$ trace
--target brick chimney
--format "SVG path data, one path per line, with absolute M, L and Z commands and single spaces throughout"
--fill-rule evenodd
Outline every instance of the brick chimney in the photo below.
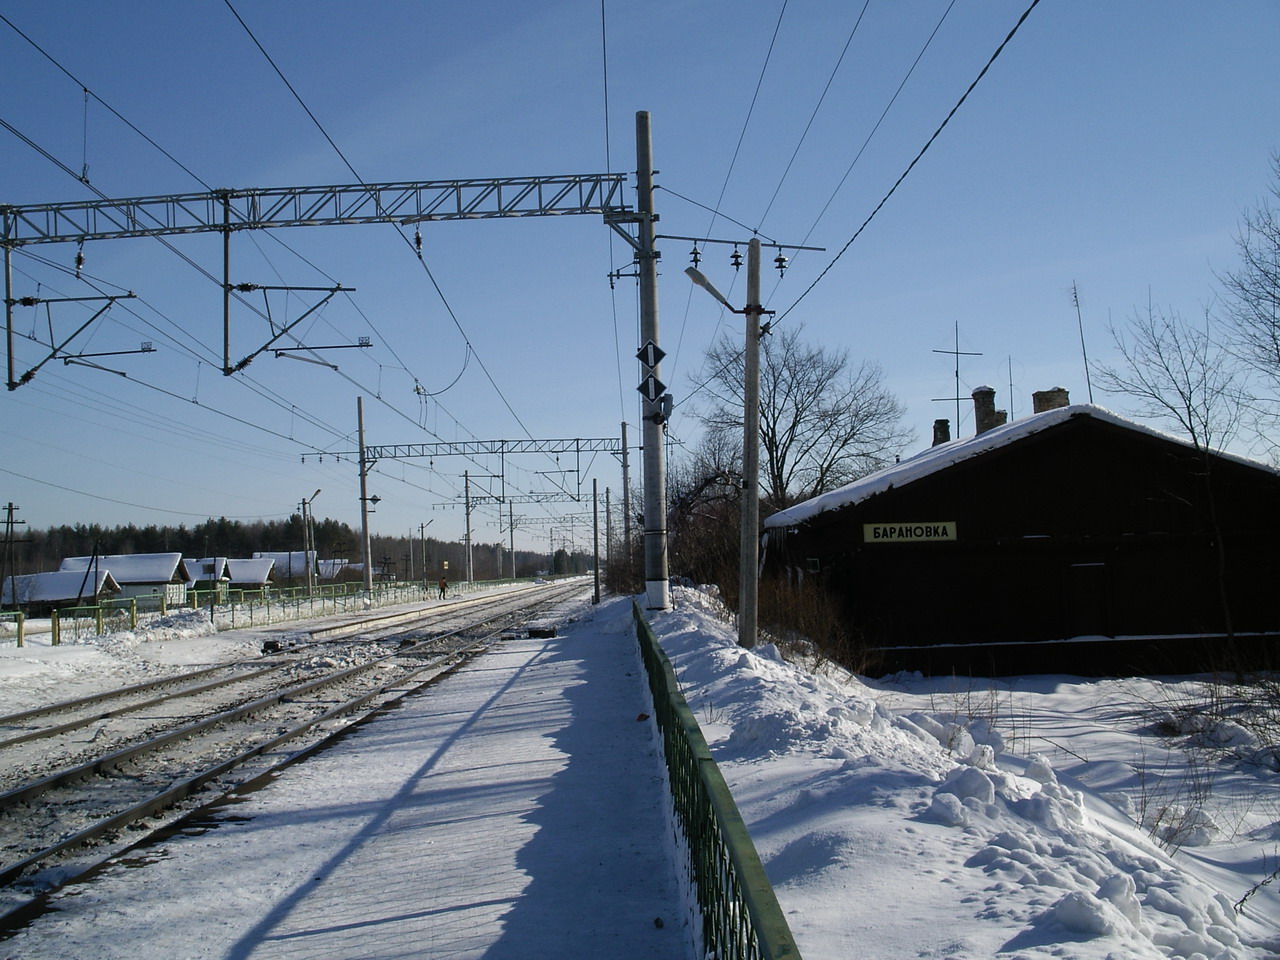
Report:
M 989 386 L 981 386 L 974 389 L 972 394 L 975 413 L 975 435 L 980 435 L 995 427 L 1003 425 L 1007 422 L 1007 412 L 995 410 L 995 389 Z
M 1048 390 L 1033 392 L 1032 397 L 1034 413 L 1039 413 L 1068 406 L 1070 402 L 1068 391 L 1061 387 L 1055 387 Z
M 949 442 L 951 438 L 950 433 L 950 424 L 948 419 L 935 419 L 933 427 L 933 446 Z

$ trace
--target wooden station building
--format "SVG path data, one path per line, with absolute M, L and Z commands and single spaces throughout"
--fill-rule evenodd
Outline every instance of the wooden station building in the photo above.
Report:
M 1011 424 L 994 407 L 994 389 L 974 391 L 977 435 L 949 440 L 945 420 L 935 423 L 935 446 L 889 468 L 765 519 L 763 543 L 765 575 L 815 583 L 836 595 L 855 634 L 871 651 L 876 669 L 991 675 L 1058 672 L 1092 676 L 1179 672 L 1276 664 L 1280 629 L 1280 471 L 1241 457 L 1210 453 L 1092 405 L 1070 405 L 1063 389 L 1035 394 L 1036 413 Z

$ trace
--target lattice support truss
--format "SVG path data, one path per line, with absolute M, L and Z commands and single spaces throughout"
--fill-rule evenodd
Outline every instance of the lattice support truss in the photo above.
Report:
M 285 227 L 392 222 L 407 224 L 433 221 L 583 214 L 599 214 L 612 221 L 625 218 L 629 208 L 622 202 L 625 174 L 573 175 L 299 187 L 235 189 L 163 196 L 25 205 L 0 205 L 4 245 L 10 248 L 33 244 Z

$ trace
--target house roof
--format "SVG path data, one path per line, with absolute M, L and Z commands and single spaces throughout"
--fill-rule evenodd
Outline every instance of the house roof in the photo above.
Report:
M 1193 445 L 1184 439 L 1129 420 L 1093 404 L 1077 404 L 1046 411 L 989 430 L 981 434 L 936 445 L 873 474 L 773 514 L 764 520 L 763 528 L 784 528 L 802 523 L 824 512 L 856 504 L 885 491 L 905 485 L 986 453 L 1012 444 L 1078 417 L 1086 417 L 1193 449 Z M 1221 457 L 1280 476 L 1280 471 L 1257 461 L 1231 454 L 1217 453 Z
M 223 557 L 213 558 L 184 558 L 183 562 L 188 572 L 187 587 L 192 587 L 198 582 L 204 582 L 220 580 L 226 576 L 227 558 Z
M 107 569 L 101 568 L 86 579 L 84 571 L 57 571 L 11 577 L 6 577 L 0 590 L 0 601 L 6 604 L 53 603 L 80 598 L 91 599 L 100 595 L 113 595 L 119 593 L 121 588 Z M 12 598 L 15 592 L 17 597 L 16 601 Z
M 150 554 L 112 555 L 96 557 L 65 557 L 60 566 L 61 571 L 83 571 L 95 565 L 100 570 L 109 570 L 117 583 L 122 585 L 131 584 L 175 583 L 189 581 L 189 576 L 180 553 L 154 553 Z
M 256 557 L 251 559 L 227 559 L 227 574 L 231 583 L 248 584 L 266 584 L 271 574 L 276 560 L 270 557 Z
M 318 567 L 319 575 L 321 579 L 331 579 L 336 578 L 341 571 L 349 565 L 348 559 L 331 559 L 329 560 L 318 560 Z
M 302 576 L 306 575 L 309 560 L 314 562 L 316 558 L 316 551 L 295 551 L 291 552 L 254 552 L 253 559 L 272 559 L 275 563 L 277 573 L 284 577 Z

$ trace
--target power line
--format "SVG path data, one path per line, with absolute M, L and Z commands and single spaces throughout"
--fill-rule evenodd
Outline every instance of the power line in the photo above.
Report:
M 955 5 L 956 0 L 951 0 L 923 45 L 906 73 L 852 160 L 821 209 L 805 236 L 805 243 L 812 234 L 841 190 L 900 95 Z
M 805 127 L 770 199 L 759 219 L 759 225 L 762 226 L 791 170 L 802 146 L 805 141 L 828 92 L 856 34 L 871 0 L 864 0 L 863 6 L 836 63 L 831 72 Z
M 928 150 L 973 91 L 1040 1 L 1033 0 L 949 113 L 885 195 L 841 249 L 819 275 L 792 304 L 776 318 L 775 325 L 789 315 L 826 275 L 852 244 L 862 233 Z
M 181 511 L 157 507 L 153 505 L 145 505 L 91 493 L 56 483 L 46 479 L 40 479 L 5 468 L 0 467 L 0 472 L 46 486 L 94 499 L 149 511 L 182 516 L 207 518 L 210 514 L 185 511 Z M 272 519 L 278 517 L 286 516 L 290 514 L 273 514 L 270 515 L 230 517 L 226 519 Z
M 0 19 L 25 40 L 67 77 L 83 89 L 86 98 L 91 97 L 162 154 L 208 190 L 213 189 L 198 176 L 122 115 L 74 75 L 56 59 L 2 14 L 0 14 Z M 85 177 L 73 174 L 85 182 Z

